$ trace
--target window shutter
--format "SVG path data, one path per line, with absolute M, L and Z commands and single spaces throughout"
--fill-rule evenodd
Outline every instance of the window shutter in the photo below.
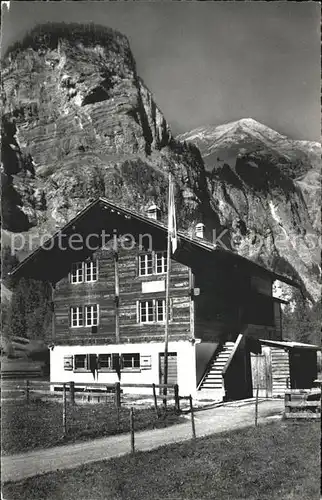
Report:
M 73 369 L 73 356 L 69 355 L 66 356 L 65 355 L 63 360 L 64 364 L 64 370 L 67 371 L 72 371 Z

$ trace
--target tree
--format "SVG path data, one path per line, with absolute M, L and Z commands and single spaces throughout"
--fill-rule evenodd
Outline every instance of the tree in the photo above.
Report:
M 1 253 L 1 277 L 4 283 L 5 284 L 9 284 L 10 286 L 10 279 L 8 276 L 9 272 L 10 272 L 19 264 L 19 260 L 15 254 L 12 254 L 10 246 L 6 245 L 3 249 Z
M 283 339 L 319 345 L 320 341 L 321 327 L 320 323 L 321 313 L 321 305 L 319 302 L 311 306 L 308 303 L 299 292 L 295 292 L 294 297 L 296 304 L 294 311 L 289 305 L 284 308 L 282 319 L 283 317 Z
M 49 283 L 44 282 L 31 279 L 22 278 L 15 286 L 13 291 L 9 321 L 8 330 L 11 336 L 17 336 L 26 337 L 32 339 L 45 339 L 51 324 L 52 310 L 51 292 Z

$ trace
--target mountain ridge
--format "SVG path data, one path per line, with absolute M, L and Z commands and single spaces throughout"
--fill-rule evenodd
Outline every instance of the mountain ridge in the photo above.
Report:
M 178 228 L 193 230 L 197 222 L 204 222 L 209 231 L 227 231 L 231 249 L 277 272 L 299 280 L 309 301 L 315 302 L 319 296 L 316 249 L 310 249 L 305 237 L 311 233 L 316 236 L 319 230 L 319 220 L 316 211 L 318 191 L 312 169 L 317 172 L 316 147 L 300 142 L 289 151 L 289 140 L 274 130 L 263 140 L 264 129 L 249 119 L 224 125 L 219 132 L 220 148 L 213 143 L 190 142 L 186 133 L 174 139 L 167 122 L 149 90 L 137 73 L 135 61 L 126 37 L 102 29 L 51 25 L 52 36 L 47 28 L 36 29 L 5 58 L 2 88 L 4 117 L 2 125 L 3 138 L 2 151 L 2 203 L 3 223 L 7 238 L 16 233 L 39 237 L 46 232 L 51 234 L 70 220 L 93 199 L 102 196 L 141 212 L 154 203 L 159 206 L 165 219 L 167 210 L 167 175 L 170 170 L 175 176 Z M 286 233 L 290 236 L 288 241 L 278 242 Z M 206 154 L 211 145 L 212 159 Z
M 229 151 L 232 153 L 229 158 L 231 164 L 238 154 L 246 150 L 249 152 L 259 151 L 264 149 L 285 158 L 290 161 L 302 159 L 303 161 L 310 162 L 317 166 L 319 162 L 321 154 L 321 145 L 317 142 L 301 140 L 294 140 L 251 118 L 244 118 L 235 121 L 216 126 L 209 125 L 197 128 L 183 134 L 176 136 L 180 141 L 193 142 L 198 146 L 202 153 L 207 169 L 211 170 L 218 159 L 224 161 L 228 161 Z

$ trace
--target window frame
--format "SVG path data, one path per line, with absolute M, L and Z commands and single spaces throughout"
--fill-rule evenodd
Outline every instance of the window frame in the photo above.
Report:
M 137 323 L 142 325 L 159 324 L 164 324 L 166 320 L 165 301 L 165 297 L 156 297 L 158 298 L 153 298 L 139 299 L 137 302 Z M 141 303 L 153 302 L 153 321 L 142 321 L 142 312 Z M 158 320 L 158 301 L 162 301 L 163 307 L 163 320 Z M 172 298 L 169 301 L 169 309 L 168 313 L 169 317 L 169 322 L 172 322 L 173 317 L 172 314 L 172 305 L 173 307 Z
M 73 285 L 83 283 L 93 283 L 98 281 L 99 272 L 98 259 L 92 259 L 87 261 L 83 261 L 73 262 L 71 266 L 71 269 L 69 273 L 69 282 Z M 90 266 L 90 275 L 91 279 L 87 279 L 88 273 L 88 266 Z M 73 267 L 79 266 L 76 270 L 76 275 L 74 274 Z M 76 276 L 77 280 L 74 280 L 74 276 Z M 94 279 L 94 275 L 96 276 Z
M 167 252 L 165 251 L 155 251 L 154 254 L 154 259 L 155 273 L 153 274 L 159 275 L 166 274 L 167 272 Z M 157 261 L 160 255 L 161 255 L 161 263 L 162 271 L 160 272 L 158 272 L 158 265 Z
M 152 276 L 154 273 L 154 265 L 153 252 L 146 252 L 142 253 L 141 251 L 138 256 L 138 275 L 139 277 L 143 277 Z M 146 270 L 148 267 L 148 257 L 151 257 L 151 272 L 149 273 L 144 273 L 144 275 L 141 271 L 141 260 L 144 256 L 145 261 L 144 264 Z
M 71 284 L 78 284 L 83 282 L 84 278 L 83 266 L 83 262 L 79 261 L 81 262 L 73 262 L 71 266 L 70 274 L 70 278 L 69 280 Z M 80 279 L 74 280 L 74 272 L 73 267 L 75 266 L 76 268 L 76 278 L 78 278 L 78 272 L 80 275 Z M 78 265 L 78 270 L 77 268 Z M 80 270 L 80 274 L 79 272 Z
M 70 306 L 70 312 L 69 310 L 70 318 L 70 328 L 81 328 L 85 326 L 84 323 L 84 313 L 83 306 Z M 77 320 L 77 324 L 73 324 L 73 309 L 77 310 L 78 312 L 77 317 L 76 315 Z M 81 318 L 81 325 L 80 322 L 80 316 Z
M 138 276 L 142 278 L 155 275 L 160 276 L 167 273 L 167 250 L 156 250 L 158 251 L 142 252 L 138 253 Z M 145 258 L 145 269 L 148 266 L 147 259 L 150 255 L 151 259 L 151 272 L 143 274 L 141 270 L 142 265 L 141 264 L 143 258 Z M 161 255 L 162 262 L 162 270 L 158 272 L 158 266 L 157 262 Z
M 83 263 L 84 273 L 83 271 L 84 278 L 84 282 L 89 283 L 96 282 L 98 279 L 98 261 L 99 260 L 96 259 L 92 260 L 86 261 Z M 87 279 L 88 271 L 88 267 L 89 265 L 90 273 L 90 279 Z M 95 279 L 94 277 L 95 274 Z
M 83 316 L 83 320 L 84 325 L 82 325 L 89 328 L 100 325 L 99 324 L 99 311 L 100 311 L 98 302 L 95 304 L 85 304 L 83 308 L 84 309 Z M 91 314 L 91 322 L 92 323 L 88 324 L 87 319 L 87 309 L 90 308 L 94 308 L 96 305 L 96 323 L 93 323 L 93 319 L 95 315 L 95 311 L 93 309 L 93 312 Z
M 133 353 L 121 353 L 121 370 L 124 371 L 136 371 L 141 369 L 140 356 L 141 358 L 140 353 L 135 352 Z M 129 366 L 125 367 L 124 364 L 124 357 L 129 357 L 127 356 L 132 356 L 132 366 Z M 136 367 L 135 364 L 135 358 L 138 362 L 138 364 Z
M 89 370 L 88 366 L 89 364 L 88 360 L 89 358 L 89 354 L 85 354 L 87 353 L 83 354 L 74 354 L 73 357 L 73 371 L 76 372 L 88 372 Z M 76 358 L 79 357 L 83 357 L 84 355 L 85 359 L 84 368 L 77 368 L 76 365 Z
M 115 353 L 99 353 L 98 355 L 97 353 L 98 361 L 98 371 L 107 372 L 111 372 L 115 371 L 115 368 L 113 366 L 113 354 Z M 100 358 L 102 356 L 107 356 L 109 363 L 108 361 L 109 366 L 103 366 L 102 368 Z
M 144 300 L 140 300 L 138 301 L 139 307 L 139 323 L 144 324 L 150 324 L 155 322 L 155 308 L 154 299 L 148 299 Z M 152 319 L 150 322 L 148 319 L 149 314 L 148 309 L 149 308 L 148 303 L 152 302 Z M 142 320 L 142 305 L 145 304 L 145 314 L 147 318 L 146 322 Z

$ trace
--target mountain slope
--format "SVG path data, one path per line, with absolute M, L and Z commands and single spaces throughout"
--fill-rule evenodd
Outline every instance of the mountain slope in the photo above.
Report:
M 126 37 L 110 29 L 94 26 L 52 24 L 36 28 L 23 40 L 9 50 L 3 61 L 2 95 L 3 109 L 2 136 L 2 214 L 6 240 L 11 241 L 14 231 L 25 235 L 25 247 L 20 251 L 24 255 L 38 244 L 42 236 L 48 236 L 72 218 L 94 198 L 104 196 L 117 203 L 143 212 L 152 203 L 158 204 L 165 218 L 167 210 L 167 176 L 169 169 L 175 175 L 178 227 L 191 230 L 197 222 L 203 221 L 210 232 L 228 230 L 226 244 L 234 246 L 238 252 L 277 271 L 298 279 L 303 285 L 305 294 L 313 301 L 319 298 L 317 252 L 305 238 L 312 233 L 314 237 L 318 230 L 318 220 L 312 209 L 318 190 L 311 187 L 318 146 L 302 141 L 292 141 L 253 120 L 248 119 L 217 127 L 206 127 L 180 137 L 186 144 L 172 137 L 169 127 L 150 92 L 137 74 L 135 62 Z M 212 171 L 207 173 L 199 150 L 188 138 L 195 139 Z
M 205 126 L 181 135 L 177 138 L 186 142 L 193 141 L 201 151 L 209 172 L 209 189 L 212 194 L 213 204 L 220 217 L 220 223 L 229 229 L 236 250 L 243 255 L 280 271 L 290 273 L 303 283 L 313 302 L 319 300 L 320 292 L 320 250 L 319 246 L 320 228 L 320 160 L 321 148 L 319 144 L 306 141 L 294 141 L 265 126 L 252 119 L 245 119 L 215 127 Z
M 35 234 L 51 233 L 70 219 L 96 197 L 104 196 L 116 202 L 141 210 L 156 202 L 165 213 L 167 188 L 167 171 L 172 170 L 177 182 L 177 201 L 182 224 L 190 225 L 209 217 L 212 225 L 219 221 L 210 206 L 204 167 L 199 151 L 194 146 L 184 146 L 173 139 L 166 121 L 154 101 L 151 93 L 137 74 L 135 62 L 126 37 L 110 29 L 97 26 L 52 24 L 36 28 L 23 40 L 8 51 L 3 64 L 2 96 L 4 105 L 3 134 L 3 222 L 5 230 Z
M 238 155 L 253 152 L 263 152 L 277 156 L 283 161 L 287 161 L 292 162 L 295 176 L 305 173 L 311 166 L 316 167 L 320 165 L 321 147 L 319 143 L 307 141 L 302 141 L 292 140 L 285 136 L 251 118 L 246 118 L 237 121 L 217 126 L 209 126 L 201 127 L 178 136 L 179 140 L 188 142 L 192 142 L 196 144 L 202 153 L 207 169 L 212 170 L 219 162 L 225 162 L 233 165 Z

